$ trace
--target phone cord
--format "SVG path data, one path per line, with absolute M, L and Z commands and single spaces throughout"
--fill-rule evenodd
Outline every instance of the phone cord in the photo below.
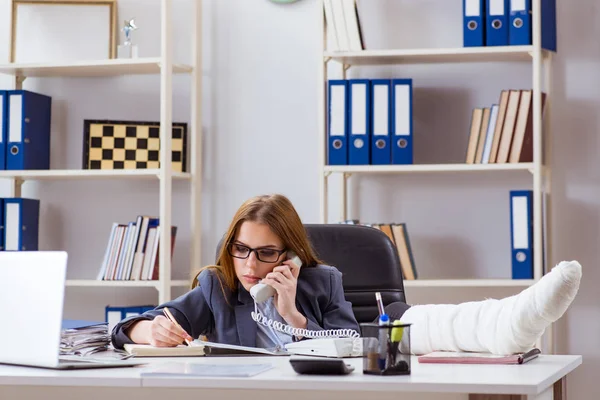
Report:
M 263 325 L 292 336 L 314 338 L 353 338 L 353 354 L 359 355 L 362 351 L 361 341 L 359 339 L 360 335 L 356 330 L 350 329 L 342 329 L 320 330 L 318 331 L 299 328 L 296 328 L 268 318 L 259 311 L 256 302 L 255 305 L 255 311 L 251 312 L 251 316 L 254 321 Z

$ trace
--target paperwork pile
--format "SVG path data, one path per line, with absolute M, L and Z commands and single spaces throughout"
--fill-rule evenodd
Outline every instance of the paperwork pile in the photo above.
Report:
M 110 343 L 110 334 L 108 331 L 108 324 L 105 322 L 79 321 L 75 320 L 64 320 L 62 324 L 60 351 L 60 355 L 76 355 L 85 356 L 107 350 Z

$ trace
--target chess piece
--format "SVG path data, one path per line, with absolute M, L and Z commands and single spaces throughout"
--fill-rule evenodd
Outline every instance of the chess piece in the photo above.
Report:
M 131 40 L 131 36 L 132 32 L 138 29 L 133 18 L 132 19 L 124 21 L 124 25 L 121 31 L 123 31 L 125 35 L 125 40 L 123 44 L 118 46 L 118 50 L 117 57 L 122 59 L 125 58 L 138 58 L 138 49 L 137 45 L 132 44 Z

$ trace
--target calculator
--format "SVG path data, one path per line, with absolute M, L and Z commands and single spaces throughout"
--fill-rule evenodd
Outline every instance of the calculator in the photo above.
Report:
M 296 373 L 301 374 L 324 375 L 346 375 L 352 373 L 354 369 L 353 365 L 348 364 L 342 359 L 316 358 L 291 358 L 289 362 Z

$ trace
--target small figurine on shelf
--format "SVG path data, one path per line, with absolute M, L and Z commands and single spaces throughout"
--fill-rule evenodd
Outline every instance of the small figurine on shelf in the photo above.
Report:
M 134 18 L 124 21 L 124 25 L 121 31 L 125 32 L 125 41 L 123 45 L 118 45 L 118 52 L 117 57 L 122 59 L 127 58 L 138 58 L 138 50 L 137 45 L 133 45 L 131 42 L 131 33 L 138 28 L 135 23 Z

